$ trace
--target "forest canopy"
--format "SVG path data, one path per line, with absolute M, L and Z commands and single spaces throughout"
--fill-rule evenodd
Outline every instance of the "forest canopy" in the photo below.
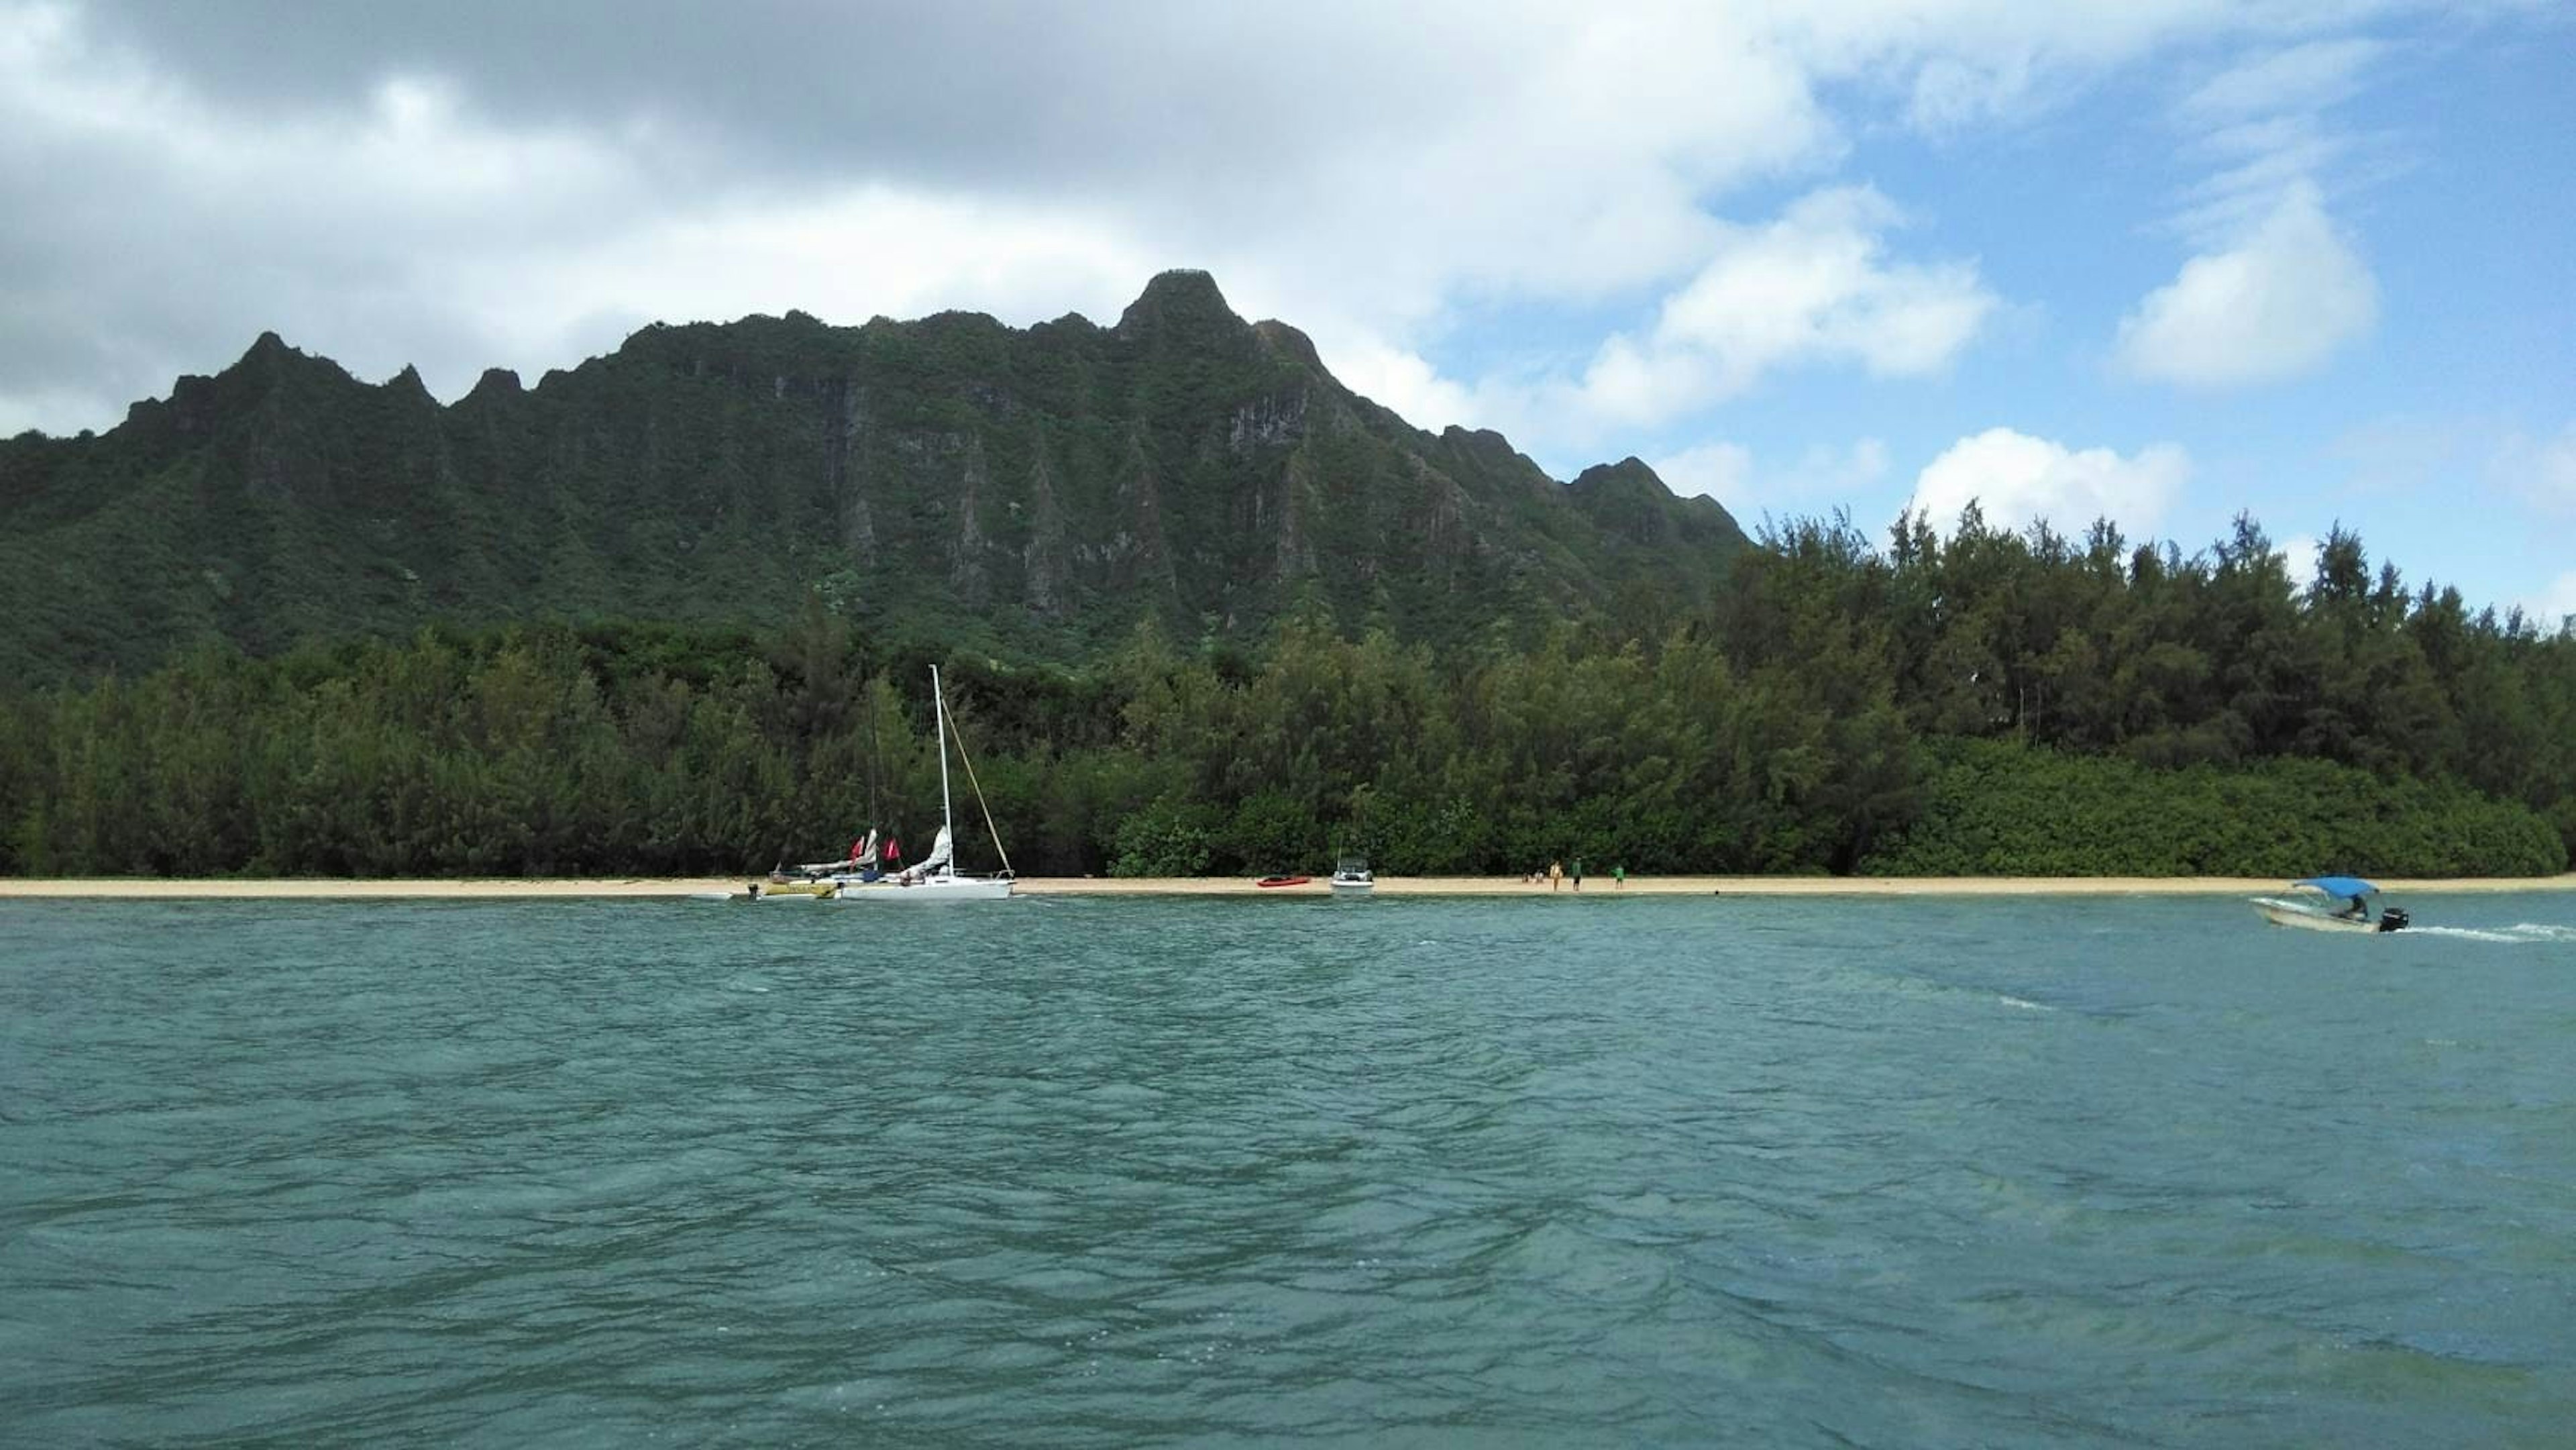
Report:
M 1390 873 L 1517 873 L 1573 856 L 1638 872 L 1948 874 L 2535 874 L 2565 871 L 2576 836 L 2576 634 L 2466 605 L 2455 588 L 2411 588 L 2337 528 L 2303 587 L 2250 518 L 2206 552 L 2128 543 L 2106 523 L 2080 538 L 1990 527 L 1972 510 L 1949 538 L 1909 516 L 1879 549 L 1841 518 L 1776 525 L 1733 568 L 1714 601 L 1638 638 L 1591 618 L 1440 655 L 1377 631 L 1349 638 L 1321 608 L 1290 614 L 1260 649 L 1176 644 L 1151 625 L 1079 668 L 956 657 L 882 639 L 817 600 L 773 631 L 615 621 L 425 628 L 406 641 L 321 641 L 263 659 L 212 642 L 142 676 L 13 693 L 0 703 L 0 869 L 14 874 L 428 876 L 733 874 L 837 855 L 870 824 L 927 835 L 939 800 L 926 667 L 940 661 L 968 754 L 1016 870 L 1029 875 L 1177 875 L 1309 869 L 1356 849 Z M 961 858 L 998 866 L 979 814 L 960 807 Z

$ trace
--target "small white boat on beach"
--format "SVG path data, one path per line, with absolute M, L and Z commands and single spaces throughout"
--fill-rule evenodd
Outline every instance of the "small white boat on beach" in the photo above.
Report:
M 1373 892 L 1373 875 L 1365 858 L 1358 856 L 1344 856 L 1337 865 L 1330 881 L 1331 890 L 1337 896 L 1356 896 Z
M 2411 920 L 2406 910 L 2384 907 L 2375 919 L 2369 911 L 2369 899 L 2380 892 L 2374 884 L 2356 877 L 2331 876 L 2308 878 L 2292 883 L 2289 890 L 2303 895 L 2253 899 L 2256 908 L 2271 924 L 2308 930 L 2362 934 L 2392 933 L 2405 929 Z

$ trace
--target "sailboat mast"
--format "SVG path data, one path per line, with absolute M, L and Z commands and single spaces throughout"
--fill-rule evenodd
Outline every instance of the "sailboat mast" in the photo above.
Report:
M 950 789 L 947 761 L 947 739 L 944 709 L 944 695 L 935 663 L 931 668 L 934 690 L 935 723 L 938 734 L 938 740 L 942 794 L 943 828 L 949 833 L 952 853 L 954 849 L 953 826 L 951 822 Z

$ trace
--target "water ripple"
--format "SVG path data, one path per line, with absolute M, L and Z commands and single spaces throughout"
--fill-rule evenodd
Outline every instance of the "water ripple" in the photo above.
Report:
M 0 904 L 0 1443 L 57 1445 L 1206 1444 L 2550 1444 L 2576 1419 L 2575 979 L 2550 952 L 2493 952 L 2481 937 L 2295 942 L 2204 902 L 1087 902 L 1056 899 L 890 920 L 687 904 Z M 2576 933 L 2552 899 L 2487 900 L 2520 926 L 2461 929 L 2544 945 Z

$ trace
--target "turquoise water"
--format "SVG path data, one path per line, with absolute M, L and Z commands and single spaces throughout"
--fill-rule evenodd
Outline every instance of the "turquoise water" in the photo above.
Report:
M 896 914 L 675 903 L 0 903 L 0 1443 L 11 1445 L 1633 1445 L 2553 1445 L 2576 1425 L 2576 896 L 2430 897 L 2401 903 L 2448 931 L 2359 939 L 2267 929 L 2235 900 L 1824 902 L 1586 897 L 1578 901 L 1025 901 Z

